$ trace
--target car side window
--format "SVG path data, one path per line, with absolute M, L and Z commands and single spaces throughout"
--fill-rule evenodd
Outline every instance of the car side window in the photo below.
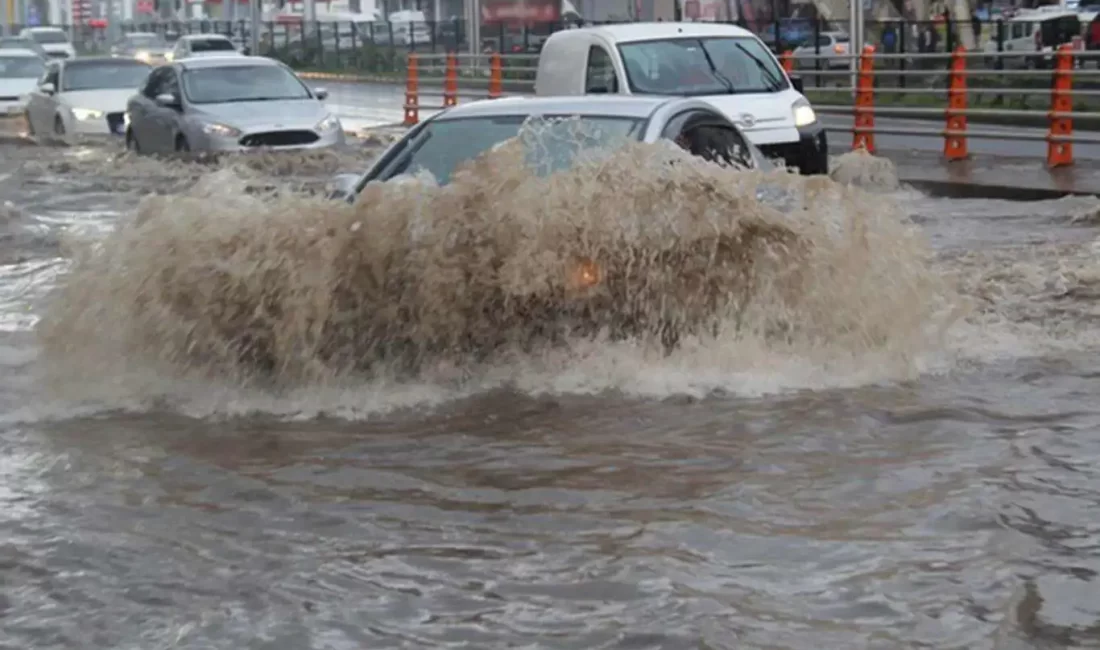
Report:
M 171 94 L 177 97 L 180 97 L 180 89 L 178 79 L 175 70 L 171 68 L 167 68 L 163 82 L 161 93 Z
M 141 93 L 149 99 L 153 99 L 163 92 L 165 74 L 171 70 L 166 67 L 161 67 L 153 71 L 147 79 L 145 87 Z
M 613 94 L 619 92 L 617 76 L 611 56 L 603 47 L 594 45 L 590 47 L 586 70 L 585 93 L 608 93 Z

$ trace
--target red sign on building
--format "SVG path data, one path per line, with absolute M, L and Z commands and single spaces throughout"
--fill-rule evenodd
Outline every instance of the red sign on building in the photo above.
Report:
M 481 5 L 482 20 L 487 23 L 501 22 L 518 23 L 546 23 L 558 21 L 560 17 L 560 5 L 556 0 L 488 0 Z

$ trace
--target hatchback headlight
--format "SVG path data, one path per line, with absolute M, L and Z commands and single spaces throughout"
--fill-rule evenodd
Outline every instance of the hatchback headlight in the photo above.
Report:
M 99 119 L 104 116 L 104 112 L 90 109 L 78 108 L 71 108 L 73 115 L 78 121 L 85 121 Z
M 328 115 L 315 125 L 315 129 L 320 132 L 324 132 L 340 128 L 341 124 L 338 118 L 332 115 Z
M 792 105 L 793 118 L 796 127 L 800 127 L 807 126 L 816 122 L 816 114 L 807 100 L 800 99 Z
M 216 123 L 204 125 L 203 130 L 206 134 L 225 137 L 238 137 L 242 132 L 238 129 L 224 124 Z

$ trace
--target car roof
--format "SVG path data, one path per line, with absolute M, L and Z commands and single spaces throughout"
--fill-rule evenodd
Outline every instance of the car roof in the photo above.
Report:
M 115 57 L 111 56 L 89 56 L 87 57 L 81 57 L 73 59 L 67 59 L 51 61 L 51 63 L 59 63 L 67 67 L 80 67 L 86 64 L 109 63 L 118 63 L 131 64 L 135 63 L 148 66 L 149 65 L 136 59 Z
M 0 56 L 14 58 L 41 58 L 37 52 L 28 49 L 10 48 L 0 48 Z
M 176 63 L 182 68 L 190 69 L 228 67 L 261 65 L 266 66 L 280 66 L 280 62 L 266 57 L 258 56 L 246 56 L 238 54 L 230 54 L 222 56 L 207 56 L 182 59 Z
M 486 116 L 545 114 L 611 115 L 621 115 L 625 117 L 648 118 L 661 106 L 671 101 L 682 99 L 678 97 L 633 96 L 623 95 L 603 96 L 597 95 L 578 96 L 532 97 L 511 97 L 473 102 L 457 106 L 438 114 L 437 120 L 447 120 Z
M 585 27 L 572 30 L 566 30 L 558 33 L 571 34 L 587 31 L 597 33 L 614 42 L 630 42 L 694 37 L 737 36 L 755 36 L 749 30 L 733 25 L 722 23 L 684 22 L 641 22 Z
M 199 34 L 188 34 L 180 36 L 179 40 L 209 40 L 213 39 L 218 40 L 230 40 L 228 37 L 222 34 L 214 33 L 201 33 Z

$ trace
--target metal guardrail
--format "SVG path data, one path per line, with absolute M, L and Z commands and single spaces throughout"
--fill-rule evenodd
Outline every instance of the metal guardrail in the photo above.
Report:
M 1073 119 L 1100 120 L 1100 111 L 1074 109 L 1074 97 L 1100 97 L 1100 88 L 1074 88 L 1075 80 L 1100 80 L 1100 70 L 1081 67 L 1086 61 L 1100 62 L 1100 52 L 1084 52 L 1066 44 L 1051 54 L 1015 52 L 1007 53 L 969 52 L 959 47 L 954 53 L 896 54 L 877 53 L 870 45 L 860 55 L 845 57 L 849 70 L 824 71 L 835 77 L 849 77 L 853 83 L 828 89 L 854 97 L 851 106 L 814 102 L 814 109 L 821 114 L 852 115 L 852 147 L 874 153 L 876 134 L 943 137 L 943 157 L 950 161 L 969 158 L 969 139 L 1001 139 L 1048 142 L 1046 164 L 1050 167 L 1073 165 L 1073 144 L 1100 144 L 1100 134 L 1073 133 Z M 517 94 L 532 93 L 538 55 L 510 55 L 418 54 L 408 54 L 405 100 L 405 125 L 418 123 L 420 109 L 440 109 L 455 105 L 459 99 L 480 99 L 500 97 L 507 91 Z M 1049 99 L 1049 109 L 972 108 L 970 98 L 975 94 L 1000 96 L 1014 94 Z M 1046 124 L 1046 134 L 969 127 L 968 118 L 1028 118 Z M 935 80 L 928 87 L 890 86 L 880 82 L 900 73 L 882 64 L 903 59 L 910 63 L 922 62 L 935 64 L 926 69 L 904 71 L 909 77 L 932 76 Z M 920 95 L 946 98 L 946 106 L 928 107 L 879 105 L 883 97 L 893 95 Z M 902 127 L 876 125 L 875 116 L 935 118 L 943 119 L 943 128 Z M 442 106 L 423 106 L 420 101 L 421 87 L 444 88 Z M 1014 69 L 1004 64 L 1013 58 L 1049 61 L 1050 68 Z M 1007 87 L 1003 77 L 1014 77 L 1041 82 L 1031 87 Z M 791 53 L 786 51 L 779 59 L 789 74 L 795 75 Z M 994 86 L 971 86 L 972 80 L 994 78 Z M 967 65 L 976 61 L 995 64 L 993 68 Z

